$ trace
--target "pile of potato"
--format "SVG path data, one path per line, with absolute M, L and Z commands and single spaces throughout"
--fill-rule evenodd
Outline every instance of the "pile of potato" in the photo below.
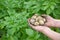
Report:
M 35 26 L 44 25 L 45 21 L 46 23 L 46 18 L 43 17 L 38 15 L 39 14 L 37 14 L 33 15 L 30 19 L 30 23 Z

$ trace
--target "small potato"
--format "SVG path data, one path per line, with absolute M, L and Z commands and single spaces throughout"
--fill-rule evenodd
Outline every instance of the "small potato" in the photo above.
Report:
M 31 24 L 34 24 L 35 21 L 36 20 L 31 18 L 30 21 Z
M 34 25 L 37 26 L 39 25 L 39 22 L 35 22 Z
M 41 15 L 40 17 L 39 15 L 36 19 L 36 21 L 38 21 L 42 19 Z
M 31 17 L 34 19 L 38 18 L 34 15 L 34 16 Z
M 40 18 L 36 18 L 37 23 L 39 19 Z
M 42 20 L 43 18 L 40 16 L 37 17 L 37 18 Z
M 40 15 L 37 14 L 33 15 L 38 17 Z
M 39 15 L 36 19 L 36 21 L 37 21 L 44 19 L 40 16 Z
M 31 17 L 35 19 L 40 15 L 36 14 Z
M 43 18 L 43 21 L 46 22 L 46 20 L 47 19 Z
M 44 24 L 44 21 L 43 20 L 39 20 L 39 24 L 42 25 Z

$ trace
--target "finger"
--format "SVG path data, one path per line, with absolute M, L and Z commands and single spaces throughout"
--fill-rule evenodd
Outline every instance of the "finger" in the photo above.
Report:
M 42 17 L 46 18 L 46 20 L 49 20 L 54 19 L 50 16 L 45 14 L 42 14 Z
M 41 17 L 52 18 L 51 16 L 44 14 L 41 15 L 43 16 Z
M 44 14 L 42 14 L 42 17 L 46 19 L 47 21 L 48 19 L 48 15 Z
M 45 18 L 48 16 L 45 14 L 40 15 Z
M 49 19 L 54 19 L 50 16 L 48 14 L 46 18 Z
M 48 16 L 46 14 L 42 14 L 41 16 Z

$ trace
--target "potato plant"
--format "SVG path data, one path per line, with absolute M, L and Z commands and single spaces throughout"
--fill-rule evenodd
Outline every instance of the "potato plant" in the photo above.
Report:
M 55 19 L 60 19 L 60 0 L 0 0 L 0 40 L 50 40 L 50 38 L 48 38 L 47 36 L 32 29 L 32 28 L 29 26 L 27 21 L 28 21 L 28 18 L 31 18 L 35 13 L 41 15 L 41 14 L 46 14 L 46 15 L 49 15 L 52 16 L 53 18 L 55 18 Z M 60 29 L 57 29 L 57 28 L 54 29 L 54 28 L 52 28 L 54 30 L 58 32 L 60 32 Z M 44 24 L 44 22 L 41 21 L 38 21 Z M 36 24 L 40 24 L 36 22 L 35 24 L 36 25 Z M 38 18 L 38 19 L 41 20 Z M 45 18 L 44 21 L 45 21 Z M 35 21 L 35 20 L 32 20 Z M 34 18 L 36 18 L 34 17 Z M 40 17 L 40 16 L 39 17 Z M 37 19 L 36 20 L 37 20 Z

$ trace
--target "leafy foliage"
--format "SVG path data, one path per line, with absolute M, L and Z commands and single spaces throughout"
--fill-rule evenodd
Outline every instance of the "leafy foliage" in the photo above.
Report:
M 60 8 L 59 10 L 60 6 L 60 0 L 0 0 L 0 32 L 1 34 L 2 32 L 2 36 L 0 33 L 1 38 L 1 40 L 50 40 L 50 39 L 46 37 L 46 36 L 41 33 L 39 33 L 35 31 L 30 28 L 27 21 L 28 19 L 29 18 L 34 14 L 36 13 L 42 15 L 40 14 L 44 14 L 44 13 L 49 15 L 57 19 L 60 19 Z M 59 33 L 59 29 L 54 29 L 57 30 Z M 1 30 L 2 30 L 2 31 L 1 32 Z

